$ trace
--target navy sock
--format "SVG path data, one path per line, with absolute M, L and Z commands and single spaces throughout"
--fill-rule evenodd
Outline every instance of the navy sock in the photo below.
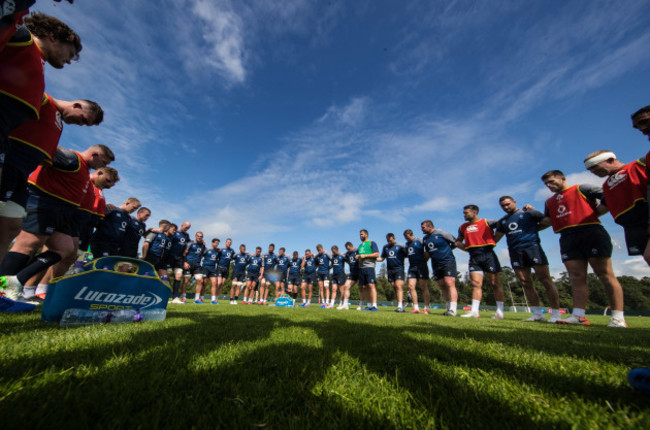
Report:
M 16 275 L 17 273 L 28 265 L 31 256 L 20 253 L 9 251 L 5 256 L 0 266 L 0 275 L 5 276 L 12 275 Z
M 178 297 L 178 293 L 180 285 L 180 281 L 178 280 L 174 280 L 173 285 L 173 296 L 174 298 Z
M 34 260 L 26 267 L 16 274 L 18 281 L 23 285 L 33 276 L 59 262 L 63 258 L 57 253 L 49 250 L 34 258 Z

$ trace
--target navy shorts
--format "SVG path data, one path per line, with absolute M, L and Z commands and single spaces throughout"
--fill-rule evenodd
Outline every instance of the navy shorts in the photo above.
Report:
M 246 281 L 246 274 L 243 272 L 234 272 L 232 278 L 233 281 L 244 282 Z M 216 276 L 216 271 L 215 274 Z
M 170 268 L 176 269 L 181 268 L 179 269 L 184 269 L 184 257 L 182 256 L 174 256 L 170 254 L 168 258 L 168 264 Z
M 202 273 L 204 277 L 209 278 L 216 278 L 217 276 L 217 272 L 216 268 L 210 267 L 202 267 Z M 235 280 L 233 277 L 233 281 Z
M 358 285 L 363 286 L 376 283 L 376 275 L 374 266 L 367 268 L 360 268 L 359 274 Z
M 420 279 L 429 280 L 429 274 L 428 267 L 425 262 L 421 264 L 410 266 L 408 272 L 408 279 Z
M 77 228 L 73 226 L 74 217 L 77 210 L 76 206 L 66 203 L 59 199 L 34 190 L 30 187 L 29 196 L 26 207 L 27 216 L 23 221 L 22 229 L 31 233 L 45 235 L 51 235 L 55 232 L 66 234 L 77 238 Z
M 346 276 L 344 272 L 339 272 L 341 273 L 333 273 L 331 279 L 331 283 L 334 285 L 338 285 L 340 286 L 345 284 L 346 280 Z
M 311 284 L 313 284 L 312 285 L 316 283 L 316 275 L 315 273 L 311 273 L 307 274 L 308 273 L 303 273 L 302 278 L 302 283 Z
M 8 162 L 3 168 L 2 173 L 2 178 L 0 186 L 0 201 L 12 201 L 24 208 L 26 207 L 29 194 L 27 188 L 27 176 L 21 169 L 17 169 Z
M 432 269 L 433 279 L 437 281 L 446 277 L 457 277 L 457 268 L 455 259 L 451 261 L 443 264 L 432 265 Z
M 329 273 L 325 274 L 318 273 L 317 276 L 318 281 L 328 281 L 330 280 L 330 276 Z
M 500 264 L 496 255 L 492 249 L 488 250 L 490 251 L 475 254 L 470 256 L 469 265 L 469 272 L 497 273 L 501 272 L 501 268 Z
M 354 282 L 358 282 L 359 278 L 359 273 L 358 269 L 354 271 L 353 271 L 347 275 L 347 280 L 349 280 Z
M 159 256 L 154 255 L 150 253 L 148 253 L 144 260 L 152 264 L 156 270 L 165 269 L 166 267 L 163 262 L 163 259 Z
M 631 256 L 642 255 L 650 238 L 648 231 L 648 224 L 640 224 L 642 225 L 624 226 L 625 239 L 628 253 Z
M 604 228 L 599 224 L 589 228 L 580 229 L 576 231 L 562 232 L 559 240 L 561 256 L 563 262 L 571 260 L 584 260 L 595 257 L 611 258 L 613 247 L 610 236 Z
M 258 282 L 259 280 L 259 273 L 257 274 L 247 274 L 246 277 L 246 281 L 253 281 Z
M 229 274 L 230 267 L 217 266 L 217 276 L 226 279 L 228 278 Z
M 400 280 L 404 281 L 405 277 L 405 274 L 403 269 L 389 269 L 391 270 L 387 270 L 387 279 L 389 283 L 392 283 L 398 280 Z
M 201 265 L 198 263 L 188 263 L 189 268 L 186 270 L 184 270 L 184 275 L 189 276 L 200 274 L 202 275 L 203 273 Z
M 301 283 L 300 280 L 300 274 L 294 274 L 289 274 L 288 279 L 288 284 L 293 285 L 298 285 Z
M 549 265 L 548 260 L 542 248 L 537 243 L 536 245 L 520 250 L 509 250 L 511 263 L 513 268 L 530 268 L 539 265 Z

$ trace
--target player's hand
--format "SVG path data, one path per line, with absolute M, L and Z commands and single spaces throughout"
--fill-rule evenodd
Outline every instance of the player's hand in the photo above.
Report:
M 534 207 L 532 206 L 533 205 L 527 204 L 522 208 L 523 211 L 534 210 Z
M 185 261 L 183 265 L 185 270 L 189 270 L 189 264 L 186 262 Z
M 358 260 L 362 259 L 361 258 L 361 255 L 357 254 L 356 256 L 355 254 L 355 259 Z

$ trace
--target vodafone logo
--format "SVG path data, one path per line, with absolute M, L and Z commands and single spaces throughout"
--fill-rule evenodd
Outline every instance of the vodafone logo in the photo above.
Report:
M 466 232 L 472 233 L 473 232 L 477 232 L 478 230 L 478 226 L 474 225 L 471 225 L 467 227 Z
M 627 179 L 627 172 L 623 170 L 621 170 L 608 178 L 607 183 L 607 184 L 609 188 L 613 188 L 623 182 Z
M 513 222 L 508 225 L 508 228 L 512 231 L 516 230 L 518 228 L 518 224 L 515 222 Z
M 562 205 L 559 205 L 557 210 L 559 214 L 564 214 L 566 211 L 566 206 Z
M 390 257 L 394 257 L 395 255 L 395 253 L 392 249 L 390 252 L 389 250 L 389 255 Z

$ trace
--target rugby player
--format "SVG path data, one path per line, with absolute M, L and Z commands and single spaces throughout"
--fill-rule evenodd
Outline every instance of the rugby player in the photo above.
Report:
M 298 289 L 301 283 L 301 276 L 302 258 L 299 257 L 298 251 L 293 251 L 292 258 L 289 262 L 288 278 L 287 281 L 288 287 L 288 291 L 291 295 L 294 300 L 297 300 Z
M 189 280 L 193 276 L 196 282 L 195 296 L 194 303 L 199 304 L 203 303 L 204 280 L 203 279 L 203 269 L 201 265 L 202 259 L 206 251 L 206 245 L 203 239 L 203 233 L 199 231 L 195 235 L 195 240 L 188 243 L 184 254 L 185 263 L 184 264 L 184 277 Z M 186 289 L 188 282 L 184 282 L 181 293 L 181 300 L 186 300 Z M 216 304 L 216 298 L 213 291 L 212 304 Z
M 231 261 L 232 261 L 236 253 L 231 247 L 232 239 L 228 238 L 225 242 L 225 248 L 219 249 L 219 258 L 218 262 L 216 284 L 213 282 L 211 291 L 212 295 L 212 303 L 218 300 L 217 298 L 221 293 L 223 286 L 229 275 Z
M 185 299 L 179 299 L 179 291 L 181 288 L 181 281 L 185 290 L 190 278 L 184 279 L 183 274 L 185 267 L 184 254 L 191 238 L 187 232 L 191 227 L 191 223 L 185 220 L 179 228 L 174 224 L 170 230 L 171 237 L 167 247 L 169 247 L 166 259 L 167 268 L 174 272 L 172 302 L 176 303 Z
M 90 245 L 94 258 L 99 258 L 104 256 L 119 255 L 120 245 L 122 242 L 128 225 L 130 221 L 130 215 L 137 210 L 141 206 L 141 202 L 135 197 L 130 197 L 119 207 L 109 211 L 105 214 L 103 219 L 97 226 L 94 233 L 91 238 Z
M 210 280 L 211 286 L 211 291 L 216 291 L 217 281 L 217 271 L 218 273 L 217 265 L 219 257 L 219 251 L 218 247 L 219 243 L 219 239 L 213 238 L 211 242 L 211 248 L 204 251 L 202 266 L 203 282 L 202 286 L 207 285 L 207 280 Z M 203 295 L 203 290 L 199 291 L 197 282 L 197 293 L 200 293 L 199 298 Z
M 406 243 L 407 256 L 409 261 L 408 278 L 408 286 L 413 302 L 413 308 L 410 313 L 420 313 L 416 285 L 420 287 L 425 307 L 421 313 L 430 314 L 430 292 L 428 286 L 429 274 L 425 254 L 423 241 L 419 238 L 415 238 L 413 231 L 408 229 L 403 232 Z
M 543 214 L 535 210 L 522 211 L 517 208 L 515 200 L 509 196 L 502 196 L 499 200 L 500 207 L 507 214 L 498 221 L 495 237 L 497 243 L 505 234 L 512 266 L 518 279 L 522 286 L 527 299 L 531 306 L 532 315 L 523 321 L 536 322 L 546 322 L 541 309 L 539 296 L 533 284 L 531 268 L 534 268 L 536 277 L 545 287 L 551 309 L 551 317 L 548 321 L 554 324 L 562 319 L 559 310 L 560 303 L 558 290 L 550 274 L 548 261 L 540 242 L 538 231 L 540 230 L 540 221 L 544 218 Z M 548 227 L 544 225 L 541 229 Z
M 234 264 L 231 288 L 230 293 L 230 304 L 236 305 L 239 298 L 241 287 L 245 286 L 246 278 L 246 268 L 249 262 L 250 257 L 246 251 L 246 246 L 242 244 L 239 249 L 240 252 L 234 256 Z
M 430 220 L 426 220 L 421 223 L 421 230 L 424 234 L 423 241 L 425 258 L 431 260 L 431 267 L 434 280 L 438 283 L 446 303 L 446 310 L 442 316 L 456 316 L 458 296 L 455 284 L 457 275 L 456 262 L 453 250 L 455 247 L 456 238 L 448 232 L 434 228 L 434 223 Z
M 396 242 L 395 235 L 389 232 L 386 236 L 387 243 L 382 249 L 381 256 L 376 260 L 379 262 L 386 260 L 386 271 L 388 281 L 394 289 L 398 302 L 398 306 L 395 312 L 404 313 L 403 302 L 403 288 L 405 277 L 405 270 L 404 263 L 407 253 L 404 245 Z
M 62 68 L 72 60 L 77 59 L 82 48 L 79 36 L 67 25 L 54 17 L 40 13 L 34 13 L 30 16 L 24 18 L 24 25 L 16 29 L 15 34 L 3 33 L 3 40 L 0 40 L 0 117 L 0 179 L 6 155 L 11 143 L 8 138 L 12 130 L 31 119 L 38 120 L 45 90 L 44 67 L 45 62 L 58 69 Z M 12 38 L 4 45 L 9 34 Z M 17 16 L 18 22 L 22 16 Z
M 319 300 L 321 304 L 318 308 L 329 308 L 330 306 L 329 275 L 331 263 L 330 262 L 330 258 L 328 254 L 324 249 L 322 244 L 318 244 L 316 248 L 318 252 L 315 259 L 317 268 L 317 280 L 319 288 Z
M 316 282 L 316 263 L 314 258 L 311 253 L 310 249 L 306 249 L 302 260 L 301 267 L 303 271 L 301 286 L 302 302 L 301 307 L 310 307 L 313 286 Z M 309 288 L 308 294 L 306 294 L 307 285 Z
M 144 235 L 147 230 L 146 226 L 146 222 L 149 218 L 151 214 L 151 210 L 145 207 L 140 207 L 137 212 L 135 217 L 130 217 L 126 229 L 120 248 L 120 255 L 121 255 L 133 258 L 138 258 L 138 249 L 140 240 Z
M 603 186 L 603 198 L 600 203 L 609 209 L 616 223 L 623 226 L 628 254 L 631 256 L 642 255 L 648 246 L 648 204 L 647 200 L 648 186 L 648 173 L 644 157 L 625 165 L 618 160 L 612 151 L 602 150 L 590 154 L 584 161 L 586 169 L 600 177 L 608 177 Z M 650 261 L 646 260 L 647 265 Z
M 376 278 L 375 269 L 376 265 L 376 261 L 379 256 L 379 249 L 375 242 L 368 239 L 368 232 L 365 228 L 360 231 L 360 239 L 362 242 L 357 249 L 357 253 L 356 258 L 359 264 L 359 278 L 358 283 L 361 288 L 367 288 L 368 305 L 362 310 L 376 312 L 377 310 L 377 295 L 375 286 Z
M 104 145 L 94 145 L 81 153 L 59 147 L 55 154 L 52 165 L 40 166 L 29 176 L 29 195 L 27 205 L 27 214 L 20 232 L 10 252 L 6 254 L 0 266 L 0 275 L 9 276 L 0 283 L 9 286 L 4 290 L 11 300 L 20 295 L 23 285 L 28 279 L 60 261 L 65 256 L 74 250 L 72 235 L 77 229 L 72 224 L 74 215 L 89 185 L 90 169 L 98 169 L 107 165 L 115 159 L 112 151 Z M 37 258 L 30 261 L 35 252 L 45 244 L 49 248 Z
M 276 260 L 276 269 L 279 273 L 280 277 L 275 283 L 276 289 L 275 296 L 276 300 L 282 294 L 288 292 L 286 288 L 287 275 L 290 258 L 285 254 L 286 249 L 282 246 L 279 250 L 279 253 Z
M 163 276 L 167 277 L 166 267 L 164 259 L 167 246 L 169 239 L 167 232 L 171 226 L 171 222 L 164 219 L 159 221 L 159 226 L 157 231 L 149 230 L 145 236 L 142 248 L 142 259 L 152 264 L 154 268 L 162 278 Z
M 600 187 L 587 184 L 569 186 L 563 173 L 558 170 L 552 170 L 545 173 L 541 178 L 548 189 L 555 194 L 546 201 L 544 217 L 540 224 L 552 226 L 555 233 L 560 233 L 560 248 L 562 260 L 567 270 L 571 284 L 574 308 L 570 317 L 557 322 L 568 324 L 591 325 L 585 316 L 585 310 L 588 300 L 587 269 L 589 264 L 604 285 L 612 311 L 609 327 L 627 327 L 624 317 L 624 305 L 623 290 L 614 273 L 611 261 L 612 245 L 610 236 L 600 223 L 599 217 L 607 211 L 607 206 L 597 206 L 597 201 L 603 199 L 603 193 Z
M 456 242 L 456 247 L 470 254 L 469 267 L 470 277 L 473 289 L 471 310 L 461 316 L 468 318 L 479 318 L 479 308 L 482 296 L 482 289 L 484 274 L 492 285 L 496 302 L 497 310 L 492 319 L 504 319 L 504 295 L 499 274 L 501 267 L 497 257 L 493 250 L 496 245 L 493 229 L 497 227 L 499 221 L 478 218 L 479 207 L 471 204 L 463 207 L 463 215 L 466 222 L 460 226 Z
M 269 244 L 269 245 L 267 254 L 264 255 L 263 272 L 262 270 L 263 277 L 261 278 L 260 299 L 259 305 L 266 305 L 266 302 L 269 291 L 269 286 L 275 284 L 276 280 L 273 273 L 277 262 L 277 258 L 274 252 L 275 247 L 273 243 Z
M 259 289 L 259 284 L 262 278 L 263 272 L 263 264 L 264 262 L 261 253 L 262 248 L 257 246 L 255 255 L 250 257 L 248 263 L 245 291 L 242 304 L 252 305 L 255 294 Z M 248 296 L 248 304 L 246 300 Z
M 332 254 L 331 261 L 332 269 L 331 290 L 330 307 L 334 307 L 336 300 L 337 290 L 341 289 L 341 297 L 339 309 L 344 303 L 343 290 L 346 280 L 344 268 L 345 264 L 345 256 L 339 252 L 338 246 L 335 245 L 331 247 Z
M 10 132 L 9 139 L 10 147 L 6 153 L 4 161 L 6 165 L 2 171 L 3 177 L 0 186 L 0 201 L 6 202 L 0 208 L 0 261 L 2 260 L 12 240 L 20 233 L 28 197 L 27 183 L 29 174 L 33 171 L 42 163 L 51 163 L 57 148 L 63 129 L 63 124 L 92 125 L 99 125 L 103 120 L 103 111 L 97 103 L 86 100 L 65 101 L 52 98 L 49 94 L 45 94 L 40 107 L 40 115 L 39 119 L 30 120 Z
M 344 255 L 345 261 L 348 265 L 349 271 L 344 285 L 341 294 L 343 302 L 337 309 L 340 310 L 349 310 L 349 302 L 350 290 L 353 285 L 358 282 L 359 276 L 359 267 L 356 255 L 356 250 L 351 242 L 347 241 L 345 245 L 346 249 L 346 253 Z M 361 299 L 358 310 L 362 310 Z

